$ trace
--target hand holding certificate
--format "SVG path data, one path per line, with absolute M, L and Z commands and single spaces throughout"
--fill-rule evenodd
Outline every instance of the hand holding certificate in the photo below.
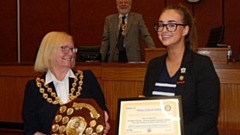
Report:
M 181 98 L 176 96 L 172 97 L 168 97 L 146 98 L 131 98 L 119 99 L 118 106 L 117 135 L 146 135 L 144 134 L 153 135 L 182 135 L 183 133 L 183 123 L 181 103 Z

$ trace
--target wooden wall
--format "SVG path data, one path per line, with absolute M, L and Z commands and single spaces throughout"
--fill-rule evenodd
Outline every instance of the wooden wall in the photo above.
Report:
M 29 0 L 21 0 L 20 3 L 20 56 L 21 62 L 32 62 L 34 58 L 36 47 L 39 46 L 43 37 L 47 32 L 55 30 L 68 32 L 75 38 L 75 46 L 90 45 L 88 46 L 100 45 L 102 36 L 104 21 L 106 16 L 113 13 L 117 13 L 116 4 L 115 0 L 108 1 L 96 0 L 92 1 L 88 0 L 39 0 L 35 1 Z M 224 43 L 232 45 L 234 58 L 238 57 L 240 41 L 239 35 L 237 34 L 240 29 L 238 26 L 238 22 L 240 21 L 240 17 L 236 16 L 235 14 L 240 12 L 238 5 L 240 5 L 240 0 L 202 0 L 198 3 L 194 4 L 189 3 L 184 0 L 165 0 L 161 1 L 157 0 L 143 0 L 135 1 L 133 0 L 132 11 L 141 13 L 157 47 L 162 47 L 153 28 L 153 24 L 157 21 L 161 10 L 167 5 L 178 3 L 180 2 L 188 7 L 193 13 L 196 19 L 198 26 L 200 43 L 200 47 L 204 47 L 206 45 L 209 33 L 211 28 L 224 24 L 226 26 L 225 33 Z M 17 28 L 17 0 L 0 0 L 0 27 L 1 31 L 0 42 L 2 53 L 0 53 L 0 62 L 17 62 L 18 58 L 17 43 L 17 35 L 18 37 Z M 141 39 L 141 45 L 143 49 L 145 46 Z M 144 48 L 143 50 L 143 60 L 144 58 Z
M 12 62 L 16 62 L 17 60 L 17 28 L 16 23 L 17 25 L 17 20 L 16 15 L 17 17 L 16 8 L 16 0 L 1 0 L 0 3 L 0 36 L 0 46 L 1 50 L 0 57 L 0 62 L 5 62 L 7 61 Z

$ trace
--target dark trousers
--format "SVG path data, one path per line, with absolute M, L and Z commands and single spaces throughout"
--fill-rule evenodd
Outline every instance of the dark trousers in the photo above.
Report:
M 119 62 L 128 62 L 128 61 L 125 48 L 123 50 L 119 51 Z

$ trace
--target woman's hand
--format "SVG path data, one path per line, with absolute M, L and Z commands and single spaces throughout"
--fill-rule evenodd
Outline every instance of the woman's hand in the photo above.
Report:
M 104 111 L 105 119 L 105 125 L 107 126 L 105 126 L 103 135 L 107 135 L 107 134 L 110 129 L 110 124 L 108 123 L 109 117 L 106 111 Z
M 34 135 L 47 135 L 41 132 L 35 132 Z
M 144 95 L 139 95 L 138 97 L 142 98 L 146 97 Z

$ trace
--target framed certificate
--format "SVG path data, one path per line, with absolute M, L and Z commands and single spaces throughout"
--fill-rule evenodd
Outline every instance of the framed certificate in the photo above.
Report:
M 134 98 L 118 98 L 118 110 L 116 128 L 116 135 L 172 135 L 184 135 L 183 119 L 182 112 L 182 102 L 180 96 L 166 96 L 162 97 L 156 97 Z

